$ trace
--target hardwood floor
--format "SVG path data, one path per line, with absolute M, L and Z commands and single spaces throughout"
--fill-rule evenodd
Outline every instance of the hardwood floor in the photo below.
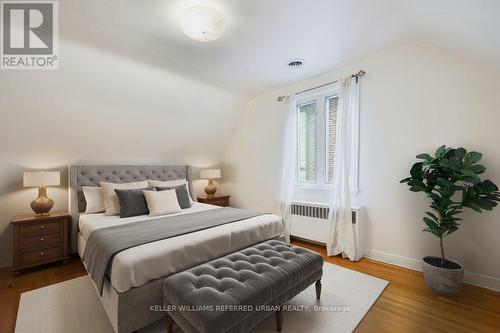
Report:
M 294 244 L 314 250 L 322 254 L 324 258 L 328 262 L 390 281 L 385 290 L 358 326 L 356 332 L 460 332 L 500 332 L 500 293 L 474 286 L 464 284 L 460 297 L 454 298 L 442 297 L 431 292 L 426 288 L 423 278 L 422 273 L 412 270 L 371 260 L 365 258 L 358 262 L 353 262 L 337 257 L 327 257 L 325 249 L 317 245 L 297 241 L 293 241 Z
M 326 257 L 326 252 L 322 247 L 294 240 L 294 244 L 314 250 L 322 254 L 326 261 L 351 269 L 390 281 L 388 286 L 357 328 L 356 332 L 482 332 L 500 332 L 500 293 L 469 285 L 465 285 L 461 294 L 458 298 L 448 298 L 435 295 L 426 289 L 421 273 L 411 270 L 366 259 L 354 263 L 339 257 Z M 0 332 L 10 333 L 14 332 L 17 310 L 21 293 L 81 276 L 87 274 L 78 257 L 72 257 L 67 264 L 53 264 L 36 269 L 28 270 L 17 275 L 11 274 L 9 269 L 0 269 Z
M 21 293 L 85 275 L 86 271 L 78 256 L 75 256 L 70 258 L 66 264 L 59 263 L 49 264 L 38 268 L 28 269 L 17 274 L 11 273 L 9 268 L 4 268 L 0 270 L 0 308 L 2 313 L 0 315 L 0 333 L 9 333 L 14 332 L 15 326 L 15 322 Z

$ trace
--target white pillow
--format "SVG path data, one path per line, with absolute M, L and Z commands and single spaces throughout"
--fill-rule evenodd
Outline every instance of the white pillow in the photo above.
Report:
M 82 190 L 85 198 L 86 203 L 86 207 L 85 214 L 99 213 L 105 211 L 104 199 L 101 187 L 82 186 Z
M 148 180 L 143 181 L 126 183 L 121 183 L 99 182 L 102 189 L 104 200 L 105 211 L 104 215 L 107 216 L 120 214 L 121 207 L 119 203 L 119 200 L 114 190 L 117 189 L 140 189 L 148 187 Z
M 178 201 L 175 189 L 171 189 L 173 190 L 157 191 L 143 190 L 150 213 L 149 215 L 152 216 L 164 215 L 178 212 L 182 211 Z
M 180 179 L 176 180 L 165 181 L 155 180 L 148 180 L 150 186 L 163 187 L 173 187 L 185 184 L 188 191 L 190 203 L 193 204 L 193 202 L 191 194 L 189 190 L 189 182 L 185 179 Z

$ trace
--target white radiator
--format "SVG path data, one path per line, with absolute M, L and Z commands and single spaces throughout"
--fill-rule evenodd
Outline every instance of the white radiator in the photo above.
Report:
M 322 244 L 326 244 L 330 229 L 330 220 L 328 219 L 329 207 L 323 204 L 301 202 L 297 202 L 292 205 L 291 230 L 291 235 L 298 238 Z M 352 226 L 354 231 L 356 248 L 355 261 L 360 260 L 364 254 L 364 231 L 365 223 L 363 217 L 363 209 L 359 207 L 355 207 L 352 211 Z

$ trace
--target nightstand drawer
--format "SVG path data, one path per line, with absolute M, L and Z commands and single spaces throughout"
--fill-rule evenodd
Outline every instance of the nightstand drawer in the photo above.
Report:
M 63 240 L 60 232 L 55 233 L 46 234 L 29 237 L 21 238 L 21 251 L 36 249 L 41 249 L 61 244 Z
M 221 206 L 229 206 L 229 200 L 225 199 L 216 199 L 218 200 L 213 200 L 209 202 L 209 204 Z
M 198 197 L 198 201 L 202 203 L 220 206 L 227 207 L 230 205 L 230 196 L 228 195 L 220 195 L 222 196 L 202 197 Z
M 33 263 L 46 261 L 56 259 L 62 257 L 62 248 L 58 246 L 57 247 L 53 247 L 29 252 L 25 252 L 21 254 L 21 265 L 27 265 Z
M 20 235 L 22 238 L 27 237 L 45 234 L 57 232 L 61 231 L 61 225 L 59 221 L 48 221 L 46 222 L 32 223 L 20 226 Z

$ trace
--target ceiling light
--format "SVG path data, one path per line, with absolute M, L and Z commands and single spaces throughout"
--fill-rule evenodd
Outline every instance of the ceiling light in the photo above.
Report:
M 212 41 L 218 39 L 224 31 L 225 25 L 224 17 L 214 9 L 204 6 L 195 6 L 187 9 L 181 16 L 180 25 L 184 33 L 189 37 L 195 40 L 204 42 L 207 41 Z
M 294 69 L 299 69 L 303 66 L 304 62 L 303 60 L 297 59 L 293 59 L 295 60 L 290 60 L 288 64 L 289 68 Z

